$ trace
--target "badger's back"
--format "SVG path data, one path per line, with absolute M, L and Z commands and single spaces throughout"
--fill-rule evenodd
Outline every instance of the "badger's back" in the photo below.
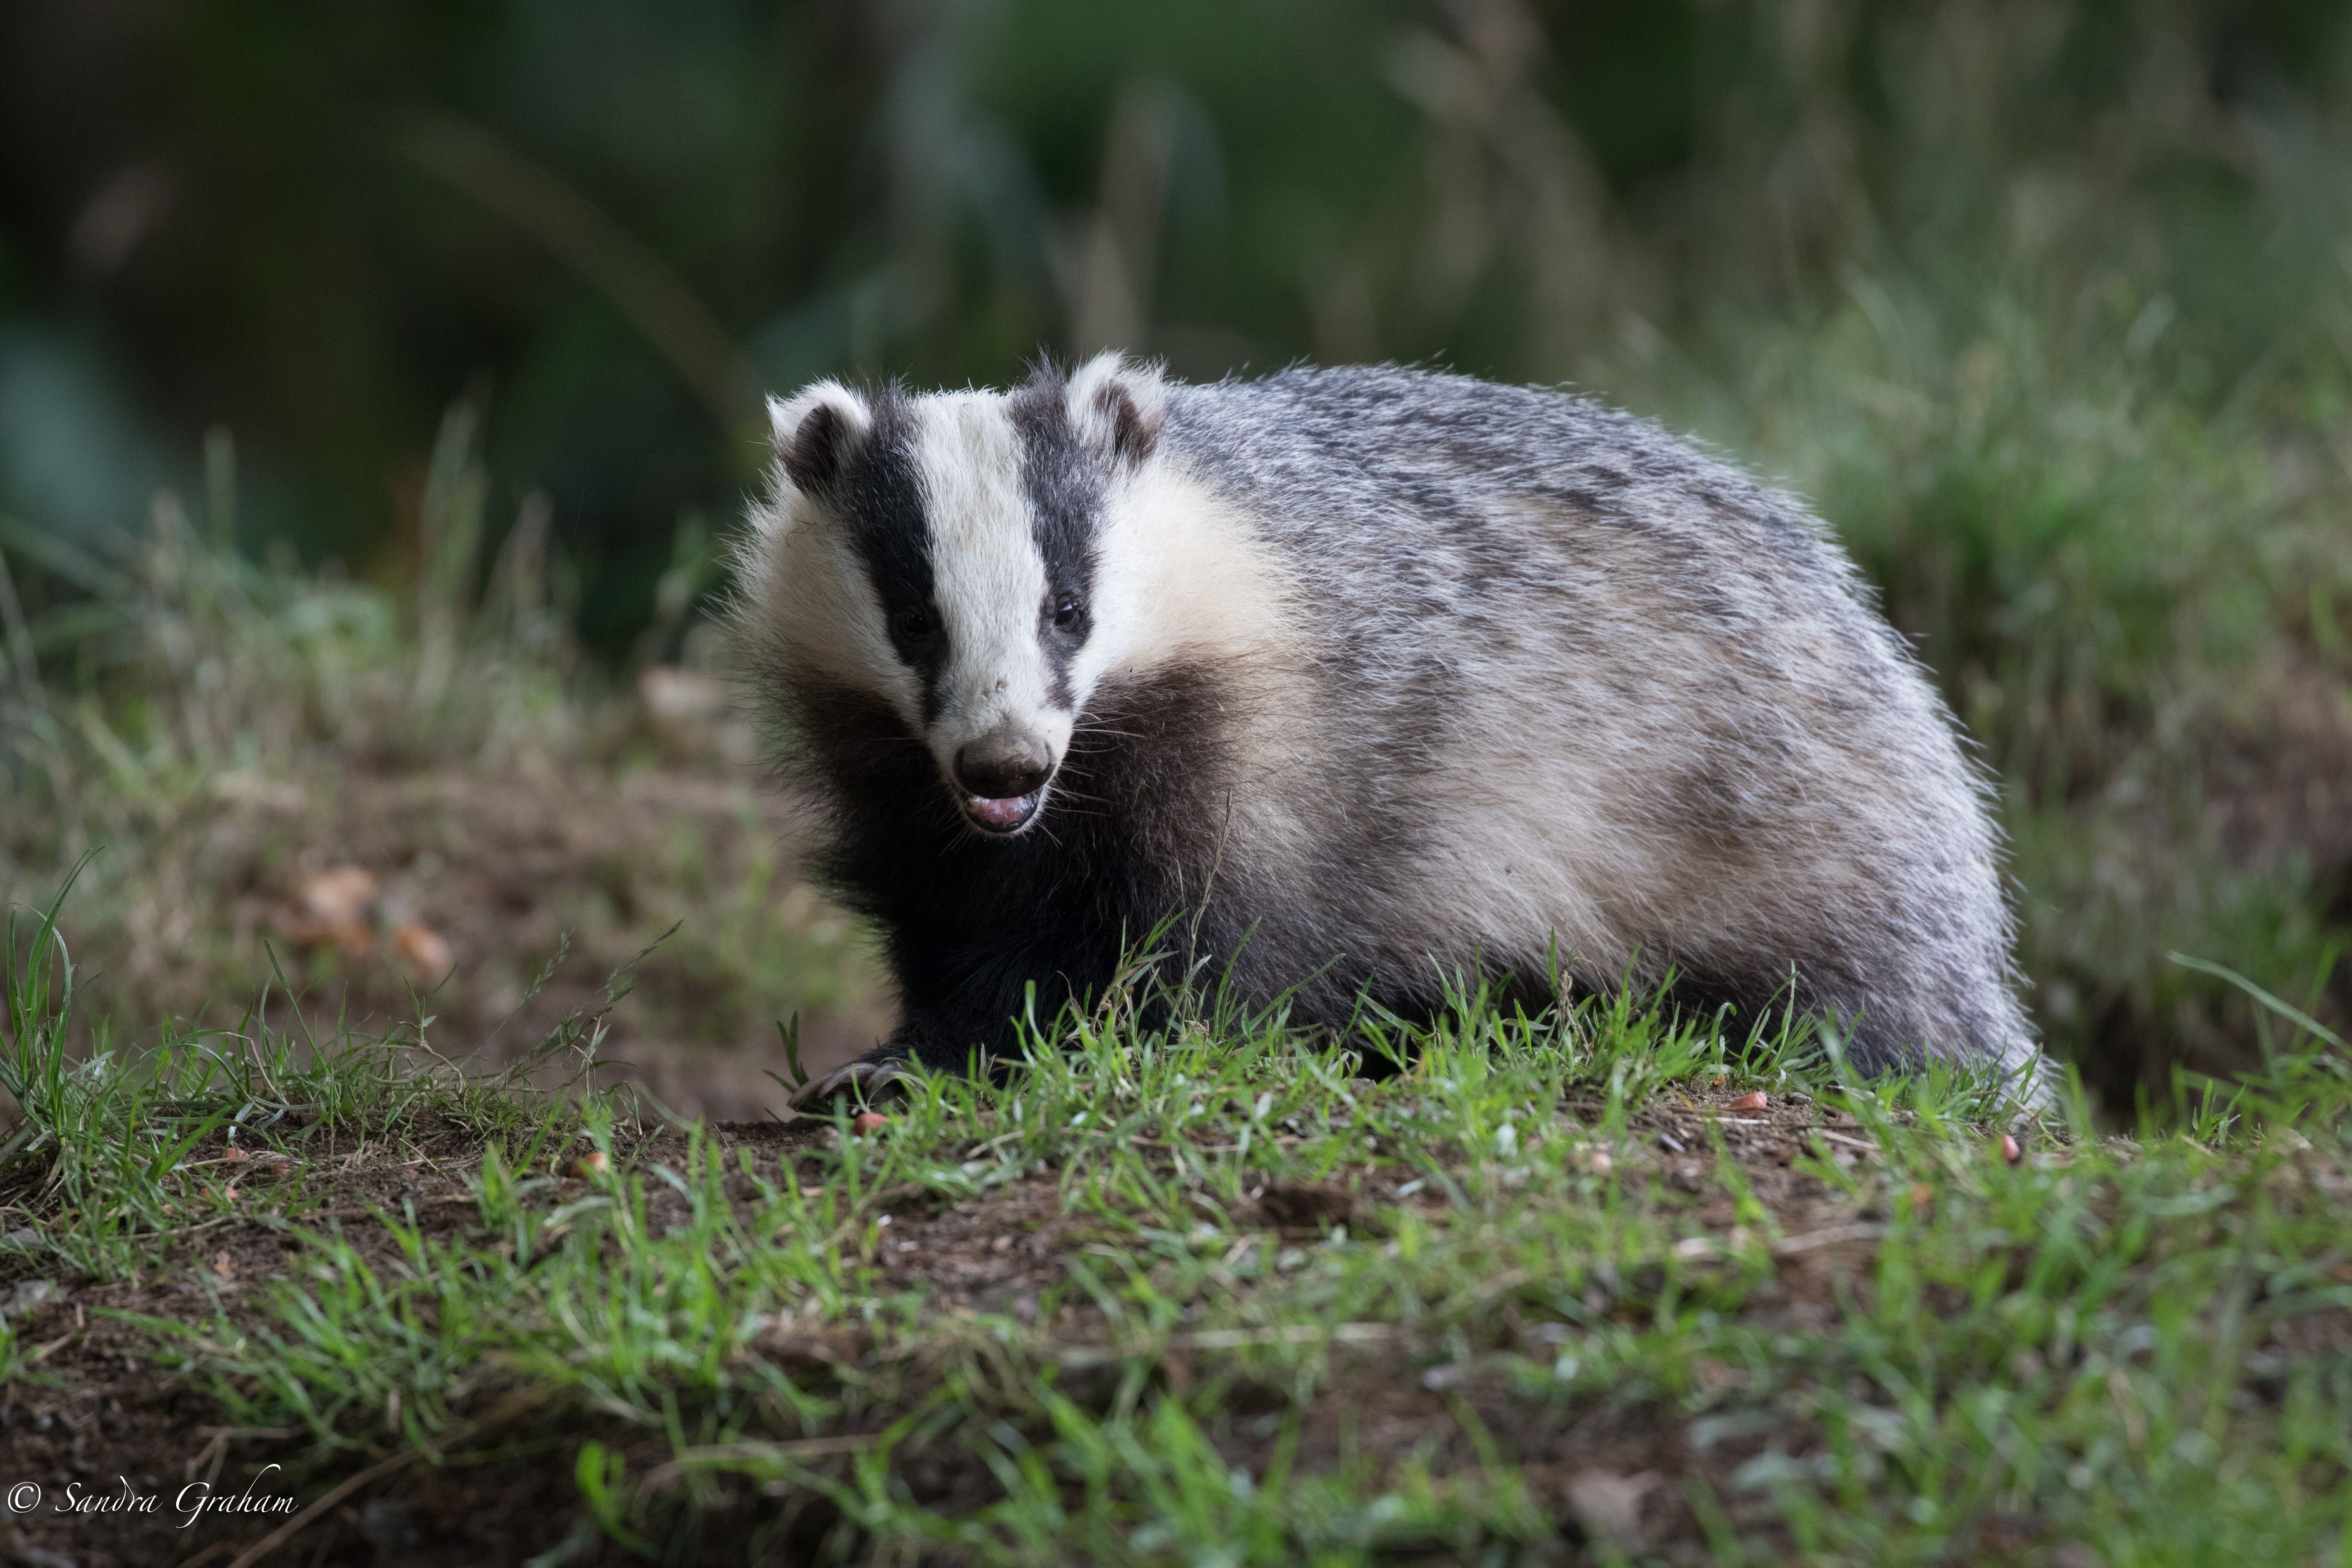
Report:
M 1887 1056 L 1919 1039 L 1956 1054 L 2023 1061 L 2032 1050 L 2009 986 L 2009 917 L 1998 886 L 1992 831 L 1946 710 L 1843 556 L 1801 508 L 1640 421 L 1559 394 L 1386 369 L 1303 372 L 1176 392 L 1162 442 L 1170 456 L 1246 511 L 1280 560 L 1303 610 L 1282 669 L 1301 693 L 1280 706 L 1310 737 L 1251 750 L 1271 790 L 1317 816 L 1308 875 L 1321 905 L 1360 912 L 1360 942 L 1401 983 L 1477 959 L 1541 973 L 1550 942 L 1592 984 L 1675 970 L 1743 1000 L 1761 1001 L 1797 972 L 1810 998 L 1864 1010 L 1864 1042 Z

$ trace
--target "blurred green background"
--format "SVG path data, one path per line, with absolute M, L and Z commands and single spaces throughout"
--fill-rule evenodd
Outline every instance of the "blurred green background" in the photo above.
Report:
M 697 606 L 720 585 L 714 550 L 760 467 L 757 395 L 823 374 L 1003 383 L 1031 355 L 1121 345 L 1197 379 L 1315 361 L 1414 360 L 1514 381 L 1568 382 L 1700 437 L 1812 500 L 1851 547 L 1968 723 L 2002 791 L 2036 1016 L 2113 1103 L 2166 1091 L 2177 1068 L 2225 1072 L 2280 1041 L 2242 992 L 2167 956 L 2208 958 L 2340 1023 L 2352 993 L 2336 963 L 2352 888 L 2352 21 L 2333 4 L 1451 0 L 753 4 L 747 0 L 344 0 L 334 5 L 37 0 L 0 12 L 0 605 L 14 678 L 12 891 L 103 837 L 125 852 L 121 888 L 201 825 L 141 803 L 239 770 L 300 778 L 324 751 L 376 768 L 629 769 L 660 748 L 603 713 L 647 667 L 698 664 Z M 158 489 L 183 496 L 238 612 L 211 620 L 154 535 Z M 313 623 L 354 626 L 382 621 L 338 656 L 417 672 L 357 731 Z M 236 968 L 126 997 L 152 1009 L 193 1005 L 257 963 Z M 202 726 L 186 721 L 231 668 L 278 670 Z M 551 696 L 451 710 L 527 668 Z M 176 653 L 154 633 L 176 616 L 196 629 Z M 434 658 L 499 672 L 453 683 Z

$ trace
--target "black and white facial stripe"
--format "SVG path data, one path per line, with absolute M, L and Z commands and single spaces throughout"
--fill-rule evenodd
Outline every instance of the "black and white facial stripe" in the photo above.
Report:
M 1096 571 L 1097 540 L 1108 487 L 1103 464 L 1083 443 L 1070 421 L 1065 376 L 1050 363 L 1041 363 L 1025 387 L 1008 401 L 1011 416 L 1021 440 L 1023 483 L 1031 510 L 1031 533 L 1045 568 L 1048 589 L 1042 609 L 1041 637 L 1054 677 L 1048 696 L 1061 708 L 1072 706 L 1070 667 L 1092 628 L 1091 595 Z
M 1088 681 L 1081 668 L 1095 630 L 1101 525 L 1113 487 L 1150 456 L 1155 429 L 1117 382 L 1074 383 L 1045 364 L 1013 397 L 978 394 L 910 398 L 894 385 L 867 399 L 828 384 L 777 408 L 779 451 L 785 476 L 806 501 L 826 511 L 857 582 L 836 582 L 835 594 L 868 602 L 866 645 L 888 650 L 899 678 L 868 680 L 894 697 L 977 826 L 1015 832 L 1037 815 L 1048 779 L 1063 759 Z
M 847 533 L 880 605 L 884 631 L 892 648 L 919 681 L 926 726 L 937 720 L 948 647 L 935 601 L 935 578 L 921 489 L 911 457 L 917 425 L 912 405 L 894 384 L 875 400 L 871 431 L 860 449 L 845 461 L 828 494 L 847 525 Z M 824 433 L 838 425 L 830 409 L 821 408 L 811 416 Z

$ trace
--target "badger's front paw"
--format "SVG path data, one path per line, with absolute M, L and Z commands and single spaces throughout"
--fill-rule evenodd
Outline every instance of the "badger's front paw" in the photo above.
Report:
M 862 1059 L 848 1064 L 822 1078 L 809 1081 L 793 1093 L 789 1103 L 795 1111 L 820 1110 L 839 1098 L 853 1097 L 865 1102 L 882 1099 L 889 1087 L 910 1075 L 904 1061 Z

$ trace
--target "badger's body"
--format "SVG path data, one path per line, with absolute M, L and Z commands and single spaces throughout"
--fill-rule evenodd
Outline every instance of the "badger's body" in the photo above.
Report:
M 1540 981 L 1552 963 L 1593 987 L 1675 973 L 1710 997 L 1757 1006 L 1786 995 L 1843 1016 L 1856 1060 L 1878 1067 L 1943 1055 L 2032 1079 L 2039 1060 L 2013 993 L 1994 834 L 1947 711 L 1836 548 L 1800 507 L 1634 419 L 1569 395 L 1395 369 L 1287 372 L 1261 381 L 1182 386 L 1105 355 L 1067 378 L 1047 369 L 1017 392 L 864 397 L 827 383 L 774 406 L 780 477 L 747 538 L 738 631 L 759 699 L 782 731 L 781 758 L 822 804 L 822 871 L 838 896 L 878 922 L 903 999 L 904 1025 L 876 1055 L 954 1069 L 1005 1050 L 1032 982 L 1039 1017 L 1108 982 L 1122 949 L 1174 910 L 1200 908 L 1194 940 L 1244 998 L 1294 992 L 1293 1018 L 1339 1026 L 1366 998 L 1411 1016 L 1438 1004 L 1444 978 L 1475 968 Z

